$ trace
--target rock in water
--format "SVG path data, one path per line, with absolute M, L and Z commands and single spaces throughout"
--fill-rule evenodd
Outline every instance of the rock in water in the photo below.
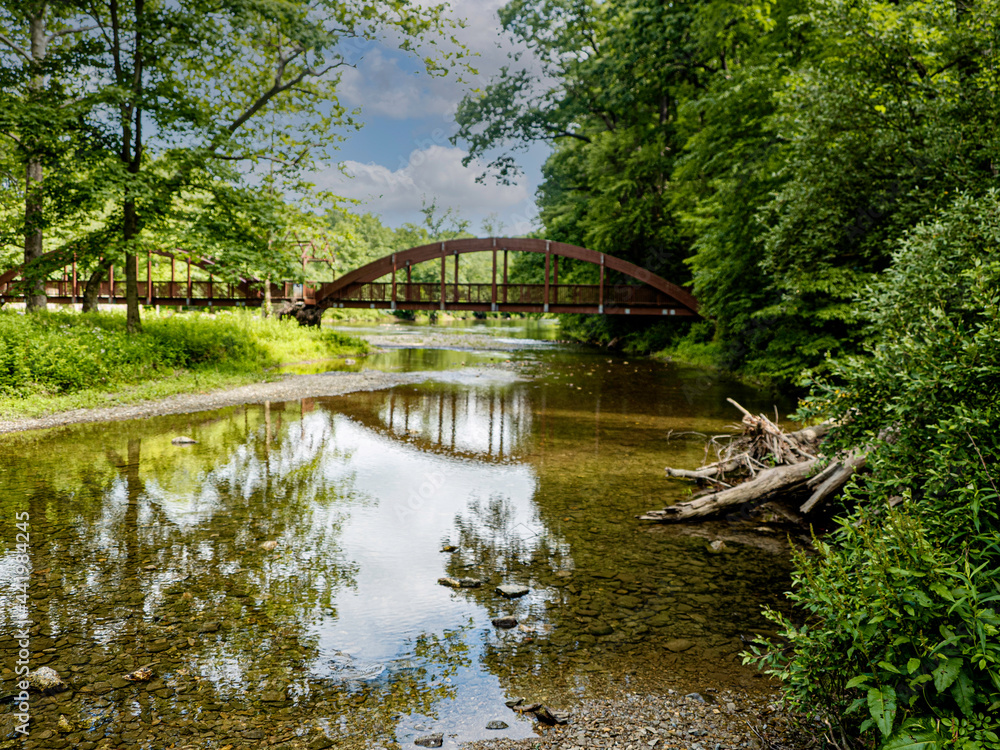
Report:
M 501 730 L 509 728 L 508 724 L 502 721 L 498 720 L 493 720 L 486 724 L 486 729 L 491 730 Z
M 441 585 L 453 588 L 460 588 L 461 584 L 459 580 L 447 577 L 442 577 L 437 580 L 437 583 Z
M 437 733 L 418 738 L 414 740 L 414 744 L 422 747 L 435 748 L 441 747 L 443 743 L 443 733 Z
M 458 551 L 459 547 L 450 544 L 444 546 L 441 550 L 441 552 L 446 553 L 453 553 Z
M 172 444 L 177 445 L 185 445 L 196 444 L 198 441 L 192 438 L 185 436 L 178 436 L 171 440 Z
M 151 679 L 153 675 L 152 667 L 148 666 L 145 666 L 130 673 L 123 675 L 123 679 L 130 681 L 147 681 Z
M 526 586 L 515 584 L 504 584 L 496 588 L 497 593 L 507 598 L 516 598 L 521 597 L 529 593 L 530 589 Z
M 265 551 L 272 551 L 278 546 L 278 542 L 274 540 L 269 540 L 260 544 L 259 548 Z
M 28 674 L 27 679 L 29 687 L 37 691 L 50 694 L 64 690 L 68 687 L 53 668 L 46 667 L 40 667 Z
M 514 708 L 524 703 L 525 698 L 521 697 L 510 699 L 505 701 L 505 705 L 509 708 Z
M 459 581 L 461 588 L 477 588 L 482 585 L 482 581 L 478 579 L 470 578 L 460 578 Z
M 518 624 L 517 618 L 510 616 L 506 616 L 504 617 L 500 617 L 492 620 L 492 623 L 495 627 L 503 629 L 510 629 L 516 627 Z

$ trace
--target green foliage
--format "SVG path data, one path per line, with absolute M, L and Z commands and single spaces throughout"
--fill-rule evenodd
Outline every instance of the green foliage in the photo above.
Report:
M 545 236 L 621 256 L 679 283 L 691 282 L 705 317 L 715 325 L 711 348 L 717 366 L 789 384 L 807 370 L 822 371 L 828 351 L 838 356 L 858 351 L 867 336 L 853 297 L 889 265 L 889 247 L 959 191 L 976 196 L 997 185 L 1000 72 L 996 31 L 997 0 L 952 5 L 911 0 L 891 4 L 878 0 L 778 0 L 771 2 L 660 3 L 647 0 L 584 2 L 513 0 L 500 13 L 506 29 L 533 51 L 536 69 L 525 67 L 518 57 L 483 90 L 467 97 L 458 110 L 459 134 L 475 157 L 493 157 L 492 174 L 508 181 L 517 169 L 513 153 L 530 142 L 544 140 L 554 144 L 537 197 Z M 598 324 L 570 320 L 567 329 L 594 342 L 633 338 L 629 324 L 609 318 Z
M 801 616 L 794 621 L 772 612 L 791 648 L 757 651 L 755 659 L 783 680 L 790 704 L 804 710 L 820 709 L 840 737 L 855 738 L 858 745 L 884 748 L 997 747 L 1000 728 L 1000 478 L 1000 238 L 1000 194 L 992 190 L 980 198 L 960 197 L 937 217 L 916 227 L 894 255 L 891 268 L 858 302 L 874 338 L 865 354 L 832 361 L 828 377 L 816 381 L 802 411 L 803 416 L 837 419 L 836 445 L 869 445 L 868 473 L 855 480 L 847 495 L 849 510 L 828 542 L 817 543 L 818 557 L 800 556 L 791 597 Z
M 124 316 L 111 314 L 48 313 L 26 316 L 13 311 L 0 312 L 0 399 L 23 398 L 32 395 L 50 396 L 94 389 L 108 391 L 132 384 L 175 375 L 183 371 L 261 374 L 265 369 L 287 361 L 324 358 L 344 353 L 362 353 L 367 350 L 366 343 L 333 331 L 304 328 L 291 320 L 263 319 L 249 312 L 237 312 L 213 314 L 148 315 L 141 335 L 128 336 Z

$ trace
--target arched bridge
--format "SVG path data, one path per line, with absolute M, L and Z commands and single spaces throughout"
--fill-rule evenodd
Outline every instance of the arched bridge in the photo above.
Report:
M 273 301 L 301 301 L 306 307 L 402 310 L 501 312 L 532 312 L 680 316 L 697 316 L 698 303 L 688 291 L 651 272 L 625 260 L 571 244 L 529 238 L 484 238 L 451 240 L 415 247 L 383 257 L 330 282 L 309 281 L 303 285 L 288 283 L 270 284 Z M 244 279 L 237 283 L 192 280 L 191 265 L 211 272 L 212 263 L 181 259 L 188 265 L 183 279 L 175 279 L 175 259 L 168 253 L 150 251 L 171 258 L 171 281 L 153 281 L 151 259 L 147 257 L 145 282 L 139 281 L 139 296 L 145 304 L 204 306 L 258 306 L 264 299 L 264 281 Z M 509 279 L 509 253 L 530 252 L 544 255 L 544 277 L 534 283 L 512 283 Z M 63 269 L 61 280 L 46 281 L 46 291 L 53 303 L 75 302 L 83 296 L 83 281 L 77 278 L 75 263 Z M 492 254 L 492 274 L 490 283 L 459 282 L 460 256 L 486 252 Z M 560 284 L 560 258 L 591 263 L 599 268 L 598 284 Z M 124 283 L 115 281 L 112 270 L 100 293 L 100 303 L 124 303 Z M 16 300 L 23 295 L 15 284 L 20 268 L 0 274 L 0 300 Z M 440 263 L 440 280 L 429 283 L 412 281 L 413 266 L 429 262 Z M 624 276 L 627 282 L 608 282 L 608 271 Z
M 698 304 L 694 297 L 684 289 L 641 267 L 611 255 L 564 243 L 529 238 L 487 238 L 483 239 L 461 239 L 419 246 L 378 259 L 316 290 L 313 303 L 321 307 L 423 310 L 454 310 L 508 312 L 540 312 L 596 314 L 697 315 Z M 532 284 L 509 283 L 509 252 L 530 252 L 544 254 L 544 281 Z M 492 253 L 492 280 L 488 283 L 459 283 L 460 255 L 478 252 Z M 559 284 L 559 258 L 565 258 L 592 263 L 600 268 L 598 284 Z M 441 265 L 440 282 L 416 283 L 412 281 L 412 267 L 420 263 L 439 261 Z M 617 271 L 640 284 L 606 283 L 606 270 Z M 448 263 L 454 267 L 449 275 Z

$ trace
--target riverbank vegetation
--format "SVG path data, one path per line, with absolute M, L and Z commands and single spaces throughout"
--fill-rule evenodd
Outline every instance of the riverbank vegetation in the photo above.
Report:
M 839 746 L 913 750 L 950 747 L 975 750 L 1000 746 L 1000 423 L 1000 195 L 992 191 L 980 200 L 960 199 L 937 219 L 918 225 L 894 253 L 892 267 L 860 301 L 859 313 L 873 329 L 872 342 L 862 354 L 833 361 L 828 375 L 814 383 L 801 416 L 835 419 L 834 446 L 844 450 L 867 444 L 870 471 L 857 475 L 848 490 L 846 509 L 835 533 L 817 544 L 819 555 L 799 557 L 792 599 L 799 611 L 793 619 L 772 612 L 787 641 L 758 648 L 754 660 L 783 681 L 790 704 L 806 712 L 820 711 L 830 727 L 829 739 Z
M 178 393 L 239 385 L 272 377 L 272 369 L 282 364 L 366 353 L 367 343 L 331 330 L 301 327 L 293 320 L 264 319 L 247 311 L 146 315 L 142 333 L 128 335 L 125 315 L 115 313 L 79 314 L 64 312 L 39 312 L 27 316 L 11 310 L 0 312 L 0 416 L 32 416 L 53 411 L 133 402 Z
M 946 212 L 959 195 L 977 199 L 997 184 L 1000 59 L 996 34 L 997 2 L 957 3 L 802 0 L 735 4 L 718 0 L 693 5 L 627 0 L 600 3 L 512 0 L 500 12 L 505 29 L 536 53 L 517 60 L 458 108 L 459 140 L 470 145 L 470 157 L 492 160 L 487 179 L 512 180 L 517 174 L 516 150 L 536 141 L 552 143 L 538 195 L 542 235 L 623 257 L 678 283 L 691 283 L 706 321 L 685 327 L 672 321 L 651 330 L 645 322 L 622 317 L 570 319 L 564 329 L 583 340 L 639 351 L 661 351 L 777 384 L 800 383 L 804 370 L 825 370 L 827 355 L 860 353 L 873 338 L 853 299 L 892 265 L 892 250 L 917 224 Z M 566 281 L 596 282 L 596 268 L 565 262 L 560 274 Z M 540 259 L 528 257 L 518 262 L 537 267 Z

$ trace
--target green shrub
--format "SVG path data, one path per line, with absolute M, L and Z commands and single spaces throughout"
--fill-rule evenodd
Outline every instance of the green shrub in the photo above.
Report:
M 170 375 L 177 371 L 241 373 L 258 373 L 283 362 L 328 357 L 346 353 L 362 353 L 368 349 L 364 342 L 332 331 L 299 327 L 294 320 L 263 319 L 250 311 L 233 311 L 209 315 L 197 313 L 165 314 L 146 313 L 141 333 L 131 337 L 126 333 L 124 315 L 111 313 L 81 315 L 69 312 L 49 312 L 27 315 L 10 310 L 0 312 L 0 398 L 19 398 L 31 395 L 58 395 L 93 389 L 109 390 Z
M 869 472 L 857 478 L 847 492 L 847 511 L 829 540 L 817 543 L 817 557 L 799 557 L 791 598 L 799 612 L 795 621 L 772 612 L 791 648 L 763 643 L 747 657 L 783 680 L 787 699 L 795 708 L 821 712 L 839 744 L 892 750 L 951 747 L 974 750 L 1000 747 L 1000 490 L 1000 198 L 994 192 L 976 199 L 960 198 L 935 221 L 919 226 L 903 243 L 877 287 L 866 291 L 859 301 L 875 335 L 867 355 L 830 363 L 830 377 L 814 383 L 801 415 L 837 419 L 835 443 L 841 447 L 869 445 Z

